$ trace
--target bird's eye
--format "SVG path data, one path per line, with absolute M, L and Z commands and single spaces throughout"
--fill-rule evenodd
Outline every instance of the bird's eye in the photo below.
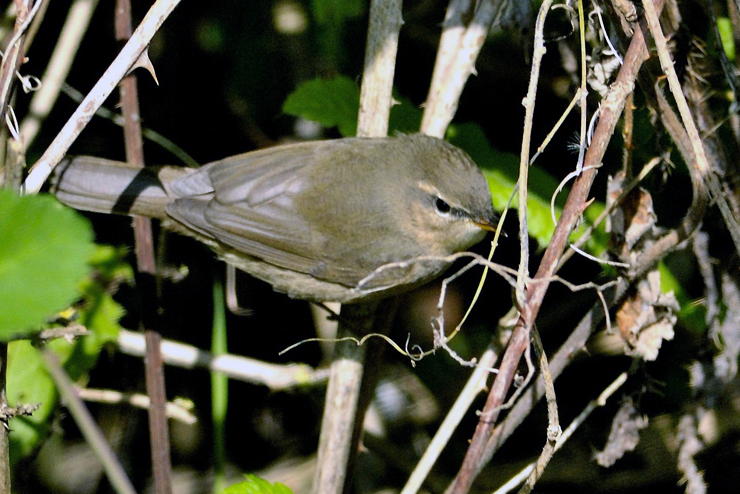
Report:
M 445 216 L 449 215 L 452 209 L 450 205 L 440 197 L 436 197 L 434 201 L 434 206 L 438 215 Z

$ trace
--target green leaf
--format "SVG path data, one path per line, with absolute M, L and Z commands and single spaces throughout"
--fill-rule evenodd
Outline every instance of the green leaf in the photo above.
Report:
M 8 351 L 8 364 L 7 395 L 9 405 L 13 407 L 22 404 L 38 404 L 39 408 L 29 417 L 21 416 L 14 418 L 10 424 L 12 431 L 10 438 L 11 461 L 15 462 L 20 458 L 31 454 L 38 443 L 46 437 L 49 425 L 48 419 L 56 403 L 57 396 L 55 386 L 46 371 L 38 350 L 27 341 L 14 341 L 9 344 Z
M 240 483 L 232 485 L 224 490 L 222 494 L 293 494 L 291 489 L 280 483 L 271 484 L 271 483 L 254 475 L 250 474 L 245 476 L 246 480 Z
M 64 340 L 53 340 L 47 346 L 55 351 L 72 381 L 80 381 L 95 364 L 105 343 L 116 340 L 119 329 L 118 320 L 124 312 L 121 306 L 114 301 L 107 285 L 133 279 L 133 272 L 128 264 L 124 262 L 125 249 L 98 245 L 89 263 L 94 267 L 94 275 L 90 274 L 79 284 L 82 300 L 77 311 L 76 321 L 90 330 L 90 334 L 71 343 Z M 56 409 L 57 393 L 54 385 L 36 348 L 26 341 L 10 342 L 8 364 L 8 399 L 11 406 L 34 403 L 41 406 L 29 417 L 15 417 L 11 426 L 13 432 L 10 437 L 11 458 L 13 462 L 34 452 L 39 443 L 46 438 L 51 422 L 50 418 Z
M 52 422 L 50 418 L 55 410 L 58 396 L 55 385 L 48 373 L 40 353 L 28 340 L 10 342 L 8 349 L 8 371 L 7 388 L 8 404 L 13 407 L 20 405 L 36 404 L 40 406 L 29 416 L 20 416 L 13 418 L 11 425 L 10 446 L 11 462 L 15 463 L 20 459 L 33 453 L 40 442 L 46 438 Z M 48 342 L 47 347 L 55 352 L 60 359 L 72 380 L 77 381 L 82 370 L 79 357 L 79 348 L 83 346 L 85 338 L 81 338 L 70 344 L 67 340 L 59 339 Z M 69 370 L 70 364 L 73 370 Z
M 37 330 L 49 316 L 65 308 L 79 296 L 77 285 L 89 270 L 88 260 L 93 251 L 92 230 L 87 220 L 71 209 L 63 206 L 53 197 L 45 195 L 20 197 L 6 188 L 0 191 L 0 268 L 0 340 L 6 341 L 15 335 L 26 334 Z
M 733 27 L 730 19 L 726 17 L 718 17 L 717 21 L 722 47 L 729 60 L 734 62 L 735 58 L 735 47 L 733 31 Z
M 304 118 L 308 120 L 315 121 L 328 128 L 337 127 L 342 136 L 347 137 L 356 135 L 360 93 L 357 84 L 352 80 L 344 76 L 338 76 L 331 79 L 313 79 L 302 84 L 292 93 L 288 97 L 283 106 L 283 111 L 287 114 Z

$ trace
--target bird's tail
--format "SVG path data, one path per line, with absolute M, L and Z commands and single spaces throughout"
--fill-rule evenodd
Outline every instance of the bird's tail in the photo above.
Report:
M 187 169 L 171 167 L 154 167 L 138 168 L 125 163 L 93 157 L 81 156 L 66 159 L 55 168 L 53 177 L 51 190 L 61 202 L 77 209 L 96 212 L 146 216 L 161 219 L 166 217 L 165 207 L 176 198 L 168 193 L 167 183 L 188 173 Z

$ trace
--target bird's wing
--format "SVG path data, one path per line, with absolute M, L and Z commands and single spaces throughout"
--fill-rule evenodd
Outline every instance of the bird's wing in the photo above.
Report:
M 353 286 L 368 273 L 335 263 L 328 263 L 325 255 L 326 239 L 308 223 L 295 199 L 303 190 L 319 156 L 327 149 L 326 143 L 302 143 L 232 157 L 205 166 L 197 172 L 170 184 L 170 189 L 178 198 L 167 207 L 168 214 L 185 225 L 232 248 L 263 260 L 271 264 L 333 282 Z

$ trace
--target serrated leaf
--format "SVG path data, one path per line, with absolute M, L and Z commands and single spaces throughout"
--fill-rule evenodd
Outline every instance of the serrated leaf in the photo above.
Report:
M 254 475 L 250 474 L 245 476 L 246 480 L 240 483 L 232 485 L 224 490 L 222 494 L 293 494 L 291 489 L 280 483 L 271 484 L 271 483 Z
M 92 230 L 87 220 L 71 209 L 63 206 L 53 197 L 45 195 L 20 197 L 6 188 L 0 191 L 0 279 L 0 340 L 7 341 L 10 337 L 35 331 L 50 315 L 63 309 L 78 297 L 77 284 L 89 270 L 88 260 L 93 251 Z
M 331 79 L 313 79 L 302 84 L 292 93 L 288 97 L 283 105 L 283 111 L 287 114 L 304 118 L 308 120 L 315 121 L 328 128 L 337 127 L 342 136 L 349 137 L 356 135 L 359 104 L 359 88 L 354 81 L 344 76 L 338 76 Z

